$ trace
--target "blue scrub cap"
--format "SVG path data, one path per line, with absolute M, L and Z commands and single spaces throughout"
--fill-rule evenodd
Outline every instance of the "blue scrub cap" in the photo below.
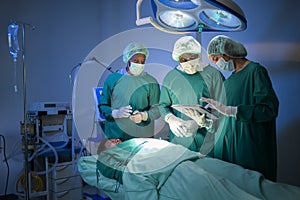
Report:
M 133 42 L 129 44 L 128 44 L 124 50 L 123 53 L 123 60 L 126 64 L 128 62 L 133 55 L 138 54 L 142 54 L 146 56 L 146 58 L 148 57 L 149 53 L 148 49 L 141 43 L 137 42 Z
M 201 46 L 199 42 L 191 36 L 184 36 L 180 38 L 175 42 L 173 49 L 172 56 L 172 57 L 175 61 L 179 61 L 179 57 L 184 54 L 186 53 L 199 54 L 201 53 Z
M 218 35 L 211 40 L 208 45 L 207 52 L 208 56 L 222 54 L 224 54 L 230 57 L 235 58 L 245 58 L 247 55 L 247 51 L 246 49 L 241 43 L 234 41 L 228 37 L 223 35 Z

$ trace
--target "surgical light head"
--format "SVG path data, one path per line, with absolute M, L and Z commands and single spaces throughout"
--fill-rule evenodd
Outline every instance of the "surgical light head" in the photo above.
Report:
M 208 45 L 207 52 L 208 56 L 222 54 L 224 54 L 230 57 L 235 58 L 243 58 L 247 56 L 247 51 L 243 44 L 242 44 L 238 42 L 234 41 L 228 37 L 223 35 L 218 35 L 211 40 Z
M 191 36 L 184 36 L 180 38 L 175 42 L 172 54 L 172 57 L 175 61 L 179 61 L 179 57 L 184 54 L 190 53 L 193 54 L 200 54 L 201 52 L 201 46 L 198 41 Z
M 247 25 L 247 21 L 244 13 L 240 7 L 236 3 L 231 0 L 150 0 L 154 16 L 152 16 L 141 18 L 140 8 L 143 0 L 137 0 L 136 8 L 137 14 L 137 18 L 136 23 L 138 26 L 146 24 L 152 24 L 155 28 L 169 33 L 180 34 L 184 34 L 192 32 L 213 31 L 241 31 L 246 29 Z
M 124 50 L 123 53 L 123 60 L 126 64 L 128 62 L 133 55 L 138 54 L 142 54 L 146 56 L 146 60 L 149 55 L 149 52 L 147 48 L 141 43 L 137 42 L 133 42 L 129 44 L 128 44 Z

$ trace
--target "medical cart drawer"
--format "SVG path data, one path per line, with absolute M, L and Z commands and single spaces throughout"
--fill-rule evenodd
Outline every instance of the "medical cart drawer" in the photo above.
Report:
M 51 182 L 50 186 L 50 190 L 56 192 L 60 192 L 66 190 L 78 188 L 81 188 L 82 186 L 82 180 L 80 176 L 72 176 L 74 177 L 69 177 L 58 179 L 52 179 Z
M 80 200 L 84 199 L 82 197 L 82 188 L 76 188 L 78 189 L 67 190 L 59 192 L 56 192 L 50 191 L 50 199 L 53 200 Z
M 77 169 L 77 163 L 74 163 L 72 166 L 72 162 L 66 162 L 64 163 L 58 163 L 53 171 L 52 170 L 51 177 L 53 179 L 58 179 L 73 176 L 79 175 L 79 173 Z

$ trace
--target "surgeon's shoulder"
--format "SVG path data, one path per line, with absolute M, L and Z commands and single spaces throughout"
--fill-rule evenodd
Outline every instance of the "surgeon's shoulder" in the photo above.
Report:
M 120 79 L 122 76 L 122 74 L 115 72 L 111 74 L 106 78 L 105 82 L 113 82 Z
M 146 72 L 144 72 L 142 76 L 142 77 L 148 81 L 149 82 L 154 83 L 158 83 L 157 79 L 153 76 Z
M 268 71 L 266 67 L 257 62 L 255 62 L 251 61 L 249 65 L 249 69 L 251 70 L 253 74 L 264 74 L 264 76 L 269 76 L 269 75 Z
M 172 69 L 165 75 L 164 80 L 168 80 L 168 79 L 172 80 L 177 77 L 184 73 L 185 72 L 183 72 L 178 69 L 176 68 L 178 67 L 175 67 Z
M 216 68 L 212 66 L 209 64 L 203 69 L 203 72 L 210 73 L 220 73 L 220 71 Z
M 223 79 L 224 79 L 224 77 L 222 73 L 216 68 L 212 66 L 209 64 L 208 64 L 201 73 L 202 74 L 206 75 L 210 77 L 212 76 L 214 77 L 218 76 Z
M 246 67 L 245 69 L 249 70 L 247 71 L 252 71 L 254 73 L 261 72 L 265 73 L 267 72 L 267 68 L 259 63 L 257 62 L 251 61 Z

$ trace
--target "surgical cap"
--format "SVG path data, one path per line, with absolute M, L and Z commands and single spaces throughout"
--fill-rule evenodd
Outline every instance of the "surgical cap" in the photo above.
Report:
M 201 53 L 201 46 L 198 41 L 191 36 L 185 36 L 180 38 L 175 42 L 172 54 L 172 58 L 176 61 L 179 61 L 179 57 L 184 54 L 186 53 L 199 54 Z
M 221 54 L 225 54 L 226 55 L 233 58 L 243 58 L 247 56 L 247 51 L 246 49 L 241 43 L 234 41 L 228 37 L 223 35 L 218 35 L 211 40 L 208 45 L 207 52 L 208 56 Z
M 131 57 L 135 55 L 136 54 L 142 54 L 146 56 L 146 58 L 148 57 L 149 53 L 148 49 L 142 44 L 138 42 L 133 42 L 129 44 L 128 44 L 124 50 L 123 53 L 123 60 L 126 64 L 131 58 Z

